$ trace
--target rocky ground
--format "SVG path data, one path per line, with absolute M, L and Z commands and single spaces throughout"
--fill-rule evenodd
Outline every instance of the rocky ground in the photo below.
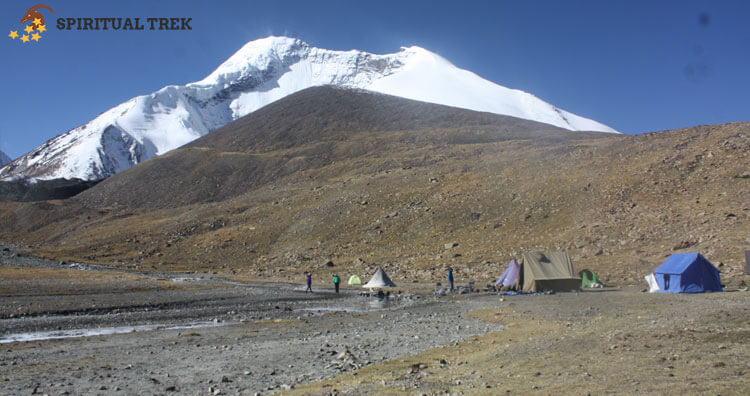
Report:
M 546 295 L 502 296 L 489 292 L 439 297 L 423 291 L 396 293 L 387 303 L 346 288 L 339 296 L 322 285 L 316 285 L 317 293 L 305 294 L 299 285 L 274 283 L 246 283 L 226 280 L 211 274 L 200 277 L 161 273 L 130 273 L 16 256 L 11 248 L 0 253 L 0 349 L 0 395 L 46 394 L 53 395 L 246 394 L 502 394 L 746 394 L 750 390 L 748 334 L 750 330 L 750 293 L 743 291 L 697 295 L 646 294 L 632 289 Z M 155 325 L 156 330 L 72 338 L 7 343 L 13 334 L 49 332 L 60 334 L 72 329 L 95 329 Z M 193 323 L 193 328 L 169 328 Z
M 269 283 L 253 284 L 229 281 L 210 276 L 187 279 L 181 274 L 126 274 L 93 266 L 82 267 L 26 257 L 14 257 L 10 251 L 3 251 L 0 272 L 0 340 L 3 351 L 0 361 L 2 368 L 0 395 L 36 394 L 160 394 L 174 392 L 185 394 L 248 394 L 271 392 L 353 371 L 382 361 L 412 354 L 502 328 L 502 324 L 485 322 L 465 315 L 468 311 L 485 306 L 483 302 L 454 300 L 410 293 L 395 293 L 388 301 L 360 295 L 359 290 L 345 289 L 337 296 L 330 288 L 314 285 L 315 294 L 305 293 L 300 285 Z M 24 334 L 60 336 L 77 329 L 104 330 L 127 326 L 126 333 L 73 338 L 10 342 Z M 147 325 L 157 325 L 156 331 L 133 331 Z M 194 325 L 190 328 L 169 328 L 177 325 Z

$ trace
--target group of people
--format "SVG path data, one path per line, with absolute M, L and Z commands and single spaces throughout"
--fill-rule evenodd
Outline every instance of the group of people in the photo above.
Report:
M 309 272 L 305 272 L 306 278 L 306 283 L 307 287 L 306 289 L 306 293 L 308 292 L 312 293 L 313 292 L 311 287 L 312 283 L 312 274 Z M 339 294 L 340 278 L 337 274 L 334 274 L 332 280 L 333 283 L 335 288 L 335 293 Z
M 453 269 L 450 267 L 447 268 L 448 273 L 447 275 L 450 286 L 450 291 L 453 292 L 454 290 L 454 284 Z M 312 283 L 312 276 L 311 272 L 305 272 L 306 278 L 306 286 L 307 284 L 306 292 L 313 292 L 311 287 Z M 339 294 L 340 278 L 337 274 L 333 274 L 332 280 L 335 289 L 335 293 Z

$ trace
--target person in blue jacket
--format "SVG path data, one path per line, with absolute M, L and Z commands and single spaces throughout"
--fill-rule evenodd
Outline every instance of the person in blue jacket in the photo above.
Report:
M 450 291 L 453 292 L 454 290 L 454 284 L 453 269 L 450 267 L 448 267 L 448 279 L 450 286 Z

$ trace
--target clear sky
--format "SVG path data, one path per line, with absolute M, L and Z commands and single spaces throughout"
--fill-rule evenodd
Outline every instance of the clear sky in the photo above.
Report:
M 391 53 L 403 46 L 418 45 L 439 54 L 459 66 L 503 86 L 523 90 L 561 108 L 632 134 L 705 124 L 750 121 L 750 1 L 629 0 L 479 1 L 303 1 L 242 0 L 238 1 L 132 0 L 127 1 L 15 0 L 0 3 L 0 21 L 5 31 L 0 47 L 0 116 L 0 149 L 15 159 L 55 136 L 90 120 L 100 113 L 135 96 L 147 94 L 171 84 L 183 84 L 202 79 L 248 41 L 272 35 L 286 35 L 302 39 L 313 46 L 337 50 L 359 49 L 375 53 Z M 191 17 L 191 31 L 68 31 L 56 29 L 57 17 Z M 12 29 L 24 34 L 20 21 L 27 9 L 41 1 L 55 11 L 40 10 L 48 27 L 39 40 L 25 43 L 7 36 Z

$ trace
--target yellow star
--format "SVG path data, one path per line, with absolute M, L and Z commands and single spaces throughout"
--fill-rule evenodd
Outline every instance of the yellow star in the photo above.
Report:
M 29 41 L 29 37 L 27 35 L 23 35 L 21 38 L 21 42 L 22 41 L 25 43 Z
M 14 39 L 18 37 L 18 35 L 17 31 L 10 31 L 10 34 L 8 36 L 12 39 Z
M 40 18 L 35 18 L 33 21 L 33 25 L 37 25 L 37 26 L 42 24 L 42 22 Z
M 46 31 L 46 25 L 39 25 L 38 29 L 40 33 Z
M 41 37 L 38 33 L 34 33 L 31 37 L 31 39 L 36 41 L 38 42 Z
M 35 30 L 34 29 L 32 26 L 33 25 L 27 25 L 25 29 L 23 29 L 27 32 L 25 33 L 30 33 Z

